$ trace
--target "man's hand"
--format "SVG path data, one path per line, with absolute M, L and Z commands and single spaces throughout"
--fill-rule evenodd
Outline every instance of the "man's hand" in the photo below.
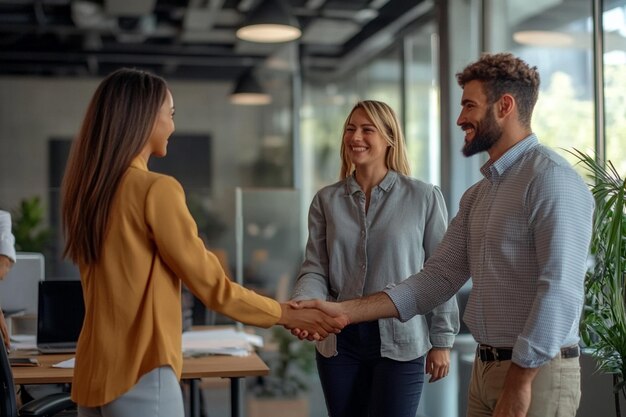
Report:
M 0 280 L 4 278 L 11 268 L 13 264 L 13 261 L 8 257 L 4 255 L 0 255 Z
M 428 353 L 426 357 L 425 368 L 426 373 L 431 375 L 429 382 L 430 384 L 447 376 L 450 368 L 450 348 L 439 348 L 433 347 Z
M 531 401 L 531 394 L 532 382 L 540 368 L 523 368 L 511 362 L 509 370 L 505 379 L 503 390 L 494 410 L 493 417 L 526 417 Z
M 340 317 L 344 320 L 346 324 L 364 322 L 393 317 L 398 319 L 399 315 L 394 304 L 387 294 L 383 292 L 379 292 L 365 297 L 339 302 L 332 302 L 317 300 L 298 301 L 294 303 L 300 308 L 310 309 L 311 308 L 318 309 L 333 317 Z M 293 328 L 292 333 L 302 339 L 306 338 L 312 340 L 310 336 L 300 331 L 307 329 Z
M 377 320 L 383 318 L 399 318 L 399 314 L 394 304 L 387 294 L 383 292 L 379 292 L 364 297 L 338 302 L 332 302 L 317 300 L 297 301 L 297 305 L 303 308 L 314 308 L 319 309 L 334 317 L 340 316 L 345 317 L 349 323 L 357 323 Z
M 307 309 L 315 309 L 320 310 L 329 315 L 335 317 L 342 317 L 348 320 L 348 316 L 347 312 L 344 308 L 344 304 L 335 302 L 324 301 L 315 299 L 313 300 L 308 300 L 295 302 L 295 304 L 298 308 Z
M 282 325 L 289 330 L 298 329 L 300 333 L 306 332 L 305 336 L 297 336 L 301 338 L 307 338 L 310 340 L 322 340 L 331 333 L 339 333 L 348 323 L 346 316 L 328 314 L 318 309 L 310 308 L 296 308 L 294 303 L 281 303 L 282 315 L 278 323 Z

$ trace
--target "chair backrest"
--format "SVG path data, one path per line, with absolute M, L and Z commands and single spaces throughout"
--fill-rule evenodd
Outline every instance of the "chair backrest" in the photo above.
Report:
M 6 349 L 3 343 L 0 343 L 0 363 L 1 367 L 0 380 L 0 417 L 17 417 L 17 407 L 15 391 L 13 380 L 13 376 Z

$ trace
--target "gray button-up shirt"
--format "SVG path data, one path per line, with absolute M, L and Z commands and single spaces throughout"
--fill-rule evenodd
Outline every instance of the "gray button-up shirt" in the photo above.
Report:
M 430 309 L 458 290 L 471 276 L 474 283 L 463 318 L 477 342 L 499 347 L 513 347 L 513 362 L 524 367 L 538 367 L 555 357 L 561 347 L 576 344 L 579 340 L 579 321 L 584 298 L 584 279 L 590 241 L 594 202 L 588 187 L 567 161 L 553 151 L 539 144 L 535 136 L 531 135 L 514 146 L 494 163 L 488 162 L 480 169 L 485 178 L 470 188 L 463 196 L 458 214 L 453 220 L 441 244 L 422 270 L 387 292 L 396 306 L 403 321 Z
M 440 190 L 436 187 L 390 170 L 378 186 L 372 189 L 369 208 L 365 210 L 366 197 L 353 176 L 322 189 L 314 196 L 309 213 L 309 235 L 305 256 L 294 291 L 293 299 L 347 300 L 382 291 L 421 269 L 425 260 L 434 252 L 447 228 L 447 211 Z M 451 347 L 459 327 L 458 309 L 455 296 L 433 310 L 430 333 L 425 316 L 416 316 L 404 323 L 396 319 L 379 319 L 382 356 L 398 360 L 411 360 L 423 355 L 433 346 Z M 336 353 L 333 336 L 317 345 L 321 353 L 328 356 Z

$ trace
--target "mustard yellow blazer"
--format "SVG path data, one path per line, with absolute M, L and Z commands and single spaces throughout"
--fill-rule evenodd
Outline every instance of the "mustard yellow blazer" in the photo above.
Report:
M 100 260 L 96 265 L 79 265 L 85 301 L 85 319 L 78 343 L 71 399 L 83 406 L 93 407 L 103 405 L 115 399 L 132 388 L 144 374 L 157 367 L 170 365 L 180 378 L 182 366 L 181 336 L 182 332 L 181 303 L 181 280 L 209 308 L 242 322 L 259 327 L 269 327 L 277 322 L 281 313 L 280 305 L 274 300 L 261 296 L 234 283 L 226 276 L 217 258 L 207 250 L 198 235 L 197 227 L 186 206 L 184 192 L 180 184 L 172 177 L 148 171 L 146 162 L 138 156 L 132 163 L 123 178 L 111 207 L 109 225 Z

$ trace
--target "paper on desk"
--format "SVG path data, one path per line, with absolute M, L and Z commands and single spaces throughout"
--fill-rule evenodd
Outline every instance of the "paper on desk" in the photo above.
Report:
M 36 335 L 24 334 L 13 334 L 10 336 L 11 342 L 11 348 L 17 350 L 29 350 L 36 349 Z
M 218 330 L 210 330 L 192 331 L 184 332 L 182 336 L 182 345 L 184 355 L 189 356 L 212 354 L 236 356 L 247 356 L 254 348 L 263 346 L 263 339 L 259 336 L 237 331 L 233 329 L 220 329 Z
M 75 360 L 75 358 L 73 357 L 69 359 L 52 365 L 52 367 L 59 368 L 74 368 Z

